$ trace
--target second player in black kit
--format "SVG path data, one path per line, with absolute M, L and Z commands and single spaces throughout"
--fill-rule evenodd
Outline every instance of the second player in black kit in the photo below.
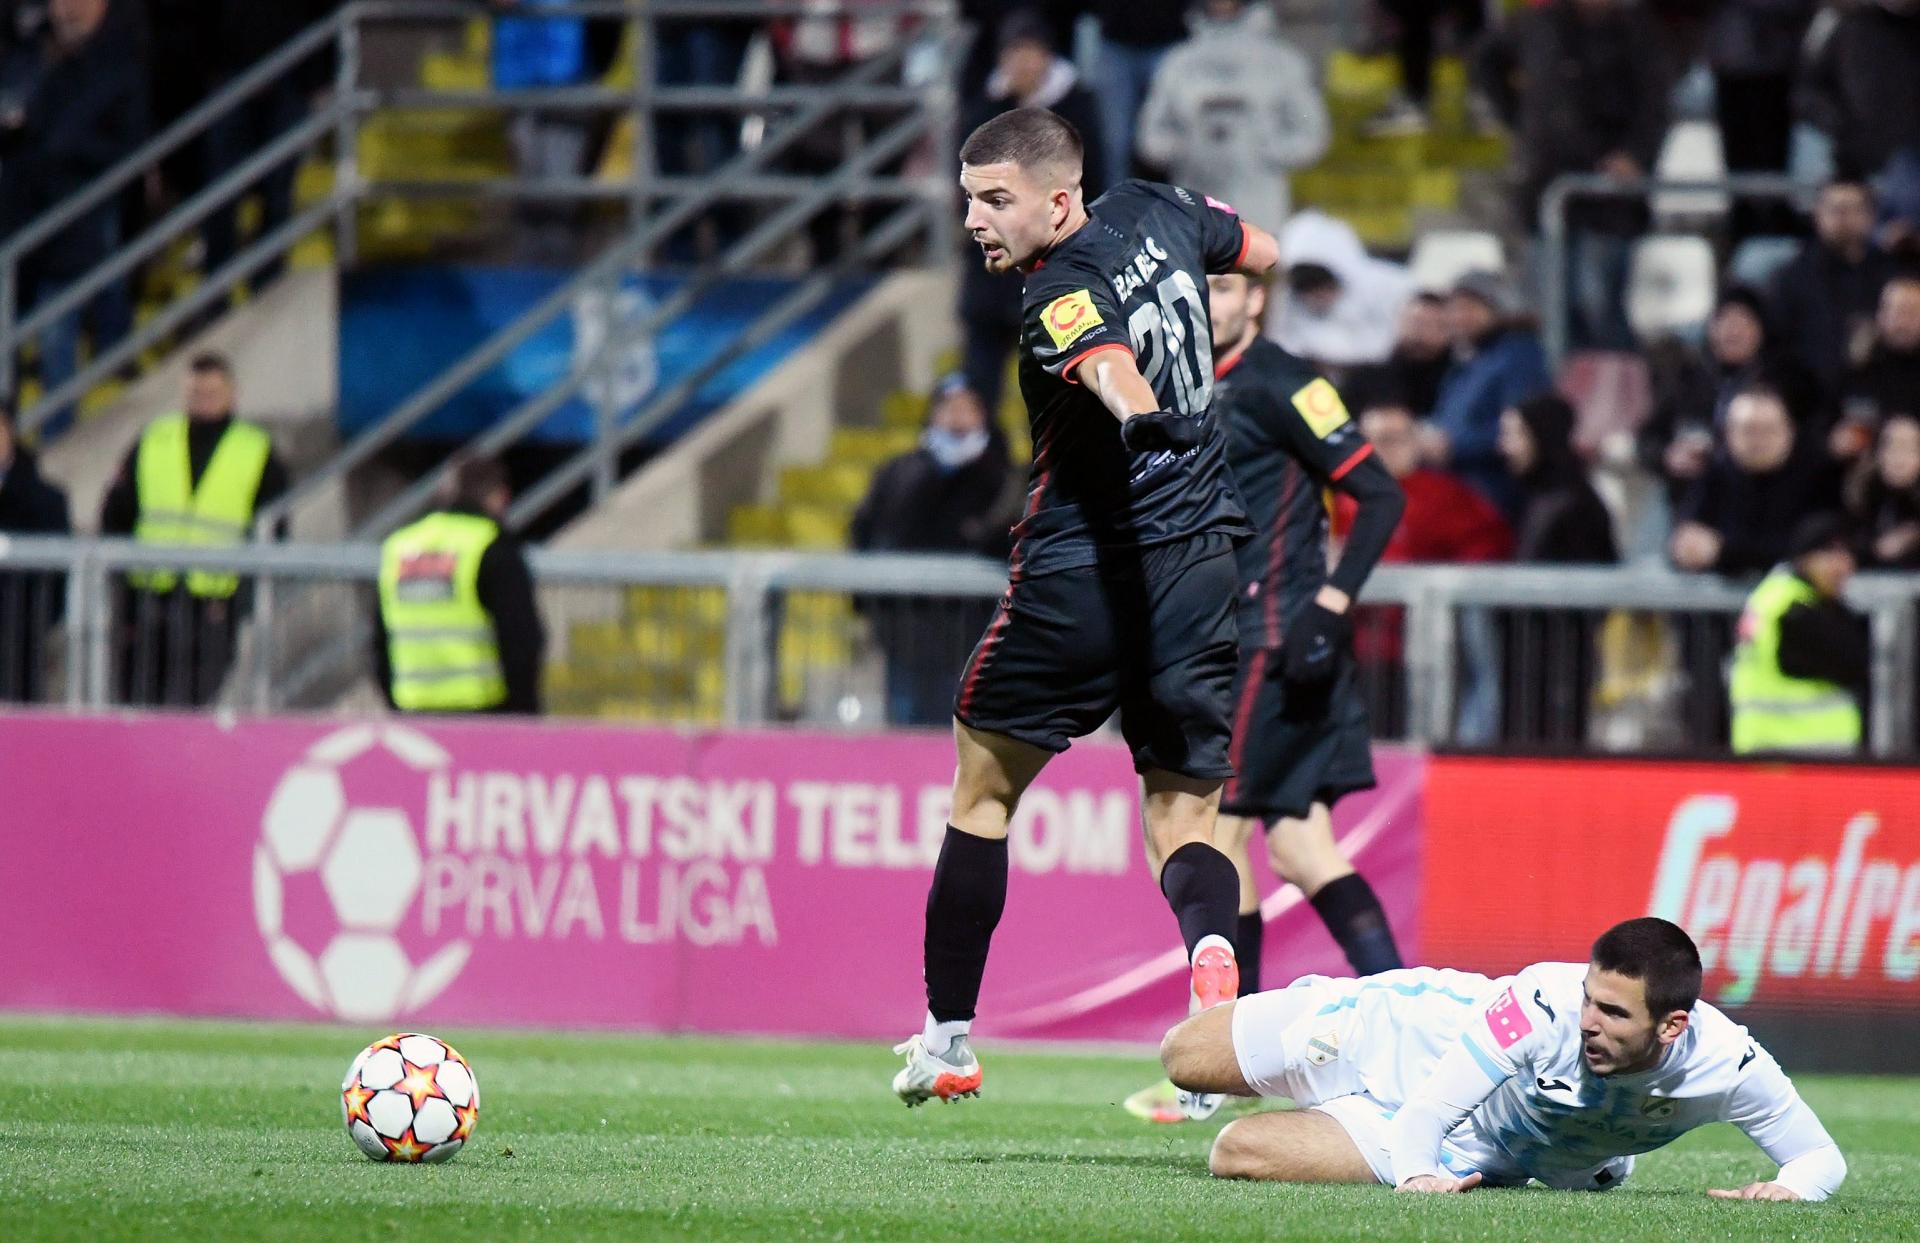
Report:
M 1221 813 L 1268 827 L 1271 862 L 1280 878 L 1299 885 L 1361 976 L 1401 966 L 1379 899 L 1334 844 L 1329 812 L 1341 796 L 1374 786 L 1368 713 L 1350 651 L 1348 610 L 1378 561 L 1405 507 L 1403 494 L 1350 417 L 1338 389 L 1306 362 L 1258 334 L 1265 291 L 1236 276 L 1215 280 L 1215 325 L 1235 335 L 1215 343 L 1222 352 L 1214 401 L 1226 435 L 1230 468 L 1258 536 L 1239 548 L 1241 587 L 1237 624 L 1242 652 L 1235 693 L 1232 760 L 1235 771 L 1223 794 Z M 1260 927 L 1257 894 L 1243 885 L 1241 934 L 1236 937 L 1243 994 L 1258 990 Z M 1337 566 L 1328 567 L 1329 489 L 1348 493 L 1359 504 Z M 1235 859 L 1247 878 L 1251 870 L 1243 851 Z
M 991 275 L 1024 277 L 1019 381 L 1031 423 L 1034 456 L 1025 512 L 1015 530 L 1008 589 L 964 670 L 955 698 L 956 771 L 951 816 L 928 896 L 924 950 L 928 1006 L 924 1030 L 895 1049 L 908 1059 L 892 1086 L 908 1105 L 975 1094 L 983 1077 L 968 1042 L 993 931 L 1003 910 L 1007 885 L 1007 830 L 1019 798 L 1053 755 L 1115 714 L 1142 779 L 1146 834 L 1165 861 L 1159 880 L 1188 950 L 1190 1008 L 1230 1001 L 1239 983 L 1232 949 L 1239 881 L 1233 861 L 1214 845 L 1217 799 L 1228 775 L 1232 685 L 1237 665 L 1235 543 L 1252 534 L 1228 476 L 1222 437 L 1209 409 L 1213 375 L 1206 274 L 1271 270 L 1279 256 L 1272 236 L 1189 190 L 1125 181 L 1088 207 L 1080 194 L 1082 147 L 1074 128 L 1042 109 L 1004 112 L 976 129 L 960 151 L 968 228 Z

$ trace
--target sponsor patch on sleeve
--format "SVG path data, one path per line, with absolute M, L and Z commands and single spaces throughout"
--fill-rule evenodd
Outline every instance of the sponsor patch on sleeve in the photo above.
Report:
M 1237 215 L 1235 209 L 1229 204 L 1208 195 L 1203 197 L 1208 206 L 1228 214 Z
M 1532 1033 L 1532 1025 L 1513 989 L 1509 988 L 1485 1010 L 1485 1020 L 1490 1033 L 1501 1050 L 1508 1050 Z
M 1336 389 L 1325 378 L 1318 378 L 1294 393 L 1291 401 L 1317 438 L 1324 440 L 1350 421 L 1350 416 Z
M 1082 289 L 1062 296 L 1047 304 L 1042 313 L 1042 321 L 1057 349 L 1064 350 L 1093 328 L 1104 322 L 1093 303 L 1090 291 Z

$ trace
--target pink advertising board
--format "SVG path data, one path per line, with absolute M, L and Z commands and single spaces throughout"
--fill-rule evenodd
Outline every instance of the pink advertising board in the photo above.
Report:
M 952 744 L 940 733 L 680 732 L 555 723 L 245 720 L 193 717 L 0 714 L 0 1008 L 777 1033 L 898 1038 L 919 1023 L 921 911 L 945 819 Z M 1137 782 L 1119 745 L 1089 741 L 1056 760 L 1023 804 L 1011 840 L 1012 890 L 984 987 L 981 1032 L 1033 1038 L 1155 1040 L 1185 1009 L 1178 931 L 1140 856 Z M 1415 950 L 1423 761 L 1411 752 L 1379 751 L 1380 789 L 1343 802 L 1335 822 L 1381 893 L 1403 945 Z M 1310 909 L 1290 890 L 1268 898 L 1268 983 L 1346 967 Z

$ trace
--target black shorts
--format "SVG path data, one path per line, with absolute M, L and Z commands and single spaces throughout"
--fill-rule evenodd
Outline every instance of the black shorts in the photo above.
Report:
M 1228 755 L 1232 690 L 1238 658 L 1234 608 L 1238 577 L 1230 539 L 1222 534 L 1142 549 L 1129 564 L 1069 569 L 1012 583 L 965 667 L 955 701 L 955 719 L 976 730 L 1007 736 L 1057 754 L 1102 725 L 1116 710 L 1137 771 L 1164 770 L 1199 779 L 1224 779 L 1233 773 Z
M 1268 674 L 1281 651 L 1245 648 L 1235 688 L 1232 759 L 1236 775 L 1227 782 L 1220 807 L 1223 813 L 1269 821 L 1280 818 L 1304 818 L 1315 802 L 1331 807 L 1341 796 L 1376 785 L 1371 759 L 1368 711 L 1359 690 L 1352 656 L 1345 656 L 1332 682 L 1317 688 L 1304 688 Z

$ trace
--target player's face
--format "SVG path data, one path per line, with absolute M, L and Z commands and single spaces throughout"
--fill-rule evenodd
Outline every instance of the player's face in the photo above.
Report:
M 1265 306 L 1266 290 L 1248 278 L 1237 274 L 1208 276 L 1209 302 L 1212 339 L 1217 351 L 1222 351 L 1242 344 L 1257 324 Z
M 1596 1076 L 1639 1072 L 1655 1065 L 1666 1047 L 1686 1029 L 1688 1016 L 1681 1012 L 1656 1017 L 1649 1013 L 1643 982 L 1593 965 L 1587 973 L 1580 1019 L 1585 1066 Z
M 1072 191 L 1066 188 L 1048 189 L 1040 178 L 1015 163 L 962 166 L 961 187 L 966 198 L 965 225 L 975 243 L 981 247 L 987 271 L 995 274 L 1030 269 L 1033 262 L 1042 257 L 1071 209 Z

